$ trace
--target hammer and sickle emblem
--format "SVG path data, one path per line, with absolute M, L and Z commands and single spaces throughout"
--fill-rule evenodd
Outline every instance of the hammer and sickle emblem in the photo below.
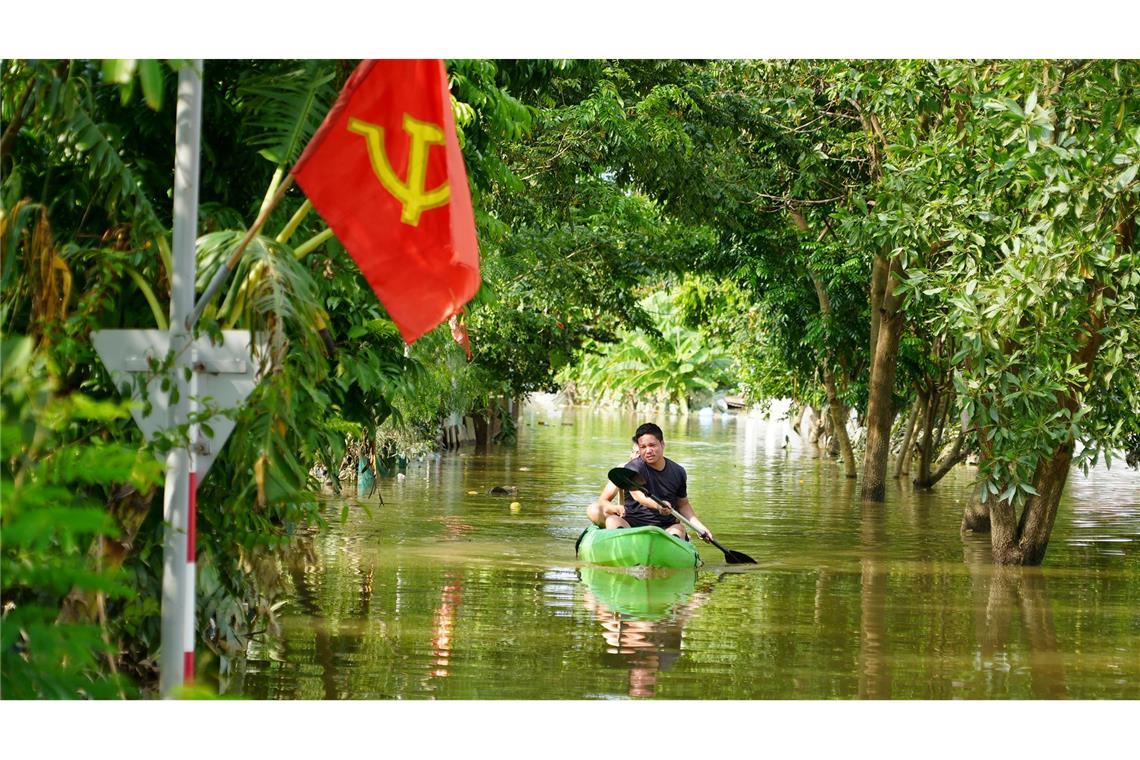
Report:
M 397 176 L 389 161 L 384 144 L 384 128 L 356 118 L 349 118 L 347 126 L 348 130 L 361 135 L 365 138 L 369 156 L 375 173 L 381 183 L 402 205 L 401 221 L 416 227 L 423 211 L 447 204 L 450 196 L 449 184 L 446 180 L 439 186 L 430 190 L 425 189 L 427 165 L 430 146 L 445 143 L 445 132 L 435 124 L 419 121 L 405 113 L 403 120 L 403 129 L 410 137 L 407 178 L 404 182 Z

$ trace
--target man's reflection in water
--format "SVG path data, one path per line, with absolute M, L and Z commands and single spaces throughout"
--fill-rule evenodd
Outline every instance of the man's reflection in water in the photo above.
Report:
M 628 696 L 635 698 L 651 698 L 655 696 L 659 673 L 667 669 L 680 657 L 684 626 L 696 611 L 710 597 L 710 590 L 700 590 L 687 593 L 658 619 L 643 619 L 612 609 L 604 603 L 587 587 L 584 593 L 585 606 L 601 624 L 603 637 L 607 646 L 603 661 L 608 665 L 628 668 Z M 651 577 L 640 580 L 652 583 L 655 579 Z

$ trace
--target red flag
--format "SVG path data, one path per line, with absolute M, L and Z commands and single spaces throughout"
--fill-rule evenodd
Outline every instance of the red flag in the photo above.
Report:
M 292 171 L 297 182 L 351 255 L 407 342 L 411 343 L 459 311 L 480 287 L 480 274 L 472 205 L 462 156 L 458 144 L 444 63 L 440 60 L 381 60 L 360 62 L 331 110 Z

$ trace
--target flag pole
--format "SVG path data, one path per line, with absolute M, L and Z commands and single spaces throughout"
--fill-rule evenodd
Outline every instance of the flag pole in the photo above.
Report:
M 191 332 L 207 306 L 236 267 L 245 250 L 264 225 L 270 214 L 280 202 L 295 180 L 291 171 L 286 176 L 270 201 L 262 210 L 225 263 L 214 275 L 203 294 L 185 320 L 186 331 Z

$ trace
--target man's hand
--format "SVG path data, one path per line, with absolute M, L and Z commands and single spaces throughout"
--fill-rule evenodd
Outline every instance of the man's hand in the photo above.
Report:
M 665 515 L 669 515 L 672 511 L 672 507 L 670 502 L 662 500 L 660 504 L 654 501 L 654 506 L 661 514 Z
M 606 516 L 610 516 L 625 517 L 625 510 L 624 505 L 610 502 L 603 507 L 603 514 Z

